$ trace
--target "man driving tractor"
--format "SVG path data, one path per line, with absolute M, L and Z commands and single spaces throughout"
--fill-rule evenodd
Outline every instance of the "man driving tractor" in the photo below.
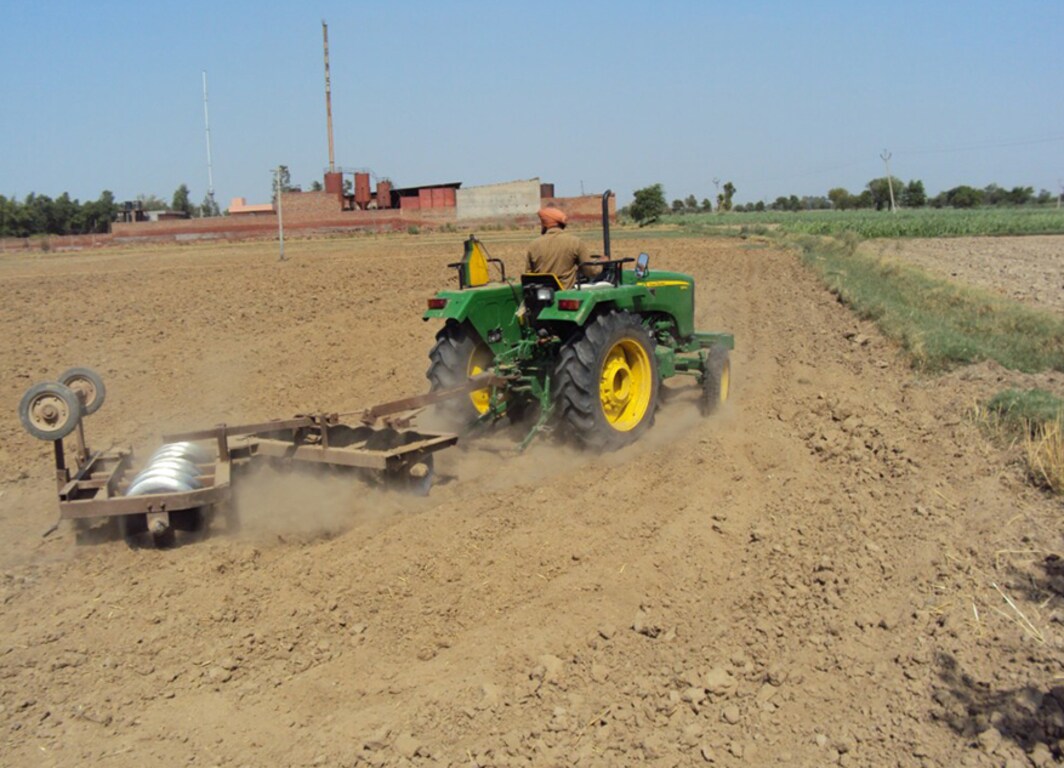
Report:
M 556 275 L 564 290 L 572 288 L 576 281 L 577 269 L 580 268 L 585 276 L 592 277 L 600 272 L 601 268 L 592 264 L 600 258 L 591 256 L 585 243 L 575 236 L 565 232 L 567 217 L 562 210 L 552 207 L 545 207 L 538 212 L 541 225 L 541 235 L 530 244 L 527 254 L 526 271 L 534 273 L 551 273 Z

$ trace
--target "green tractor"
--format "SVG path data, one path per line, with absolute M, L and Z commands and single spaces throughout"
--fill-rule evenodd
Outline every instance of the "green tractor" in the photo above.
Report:
M 678 375 L 691 375 L 701 383 L 701 408 L 708 415 L 728 398 L 730 373 L 729 350 L 735 348 L 732 334 L 699 332 L 694 330 L 694 279 L 688 275 L 649 269 L 649 257 L 611 259 L 608 205 L 610 190 L 602 196 L 603 248 L 602 272 L 592 278 L 579 276 L 576 285 L 566 291 L 554 274 L 522 274 L 519 282 L 506 277 L 504 263 L 488 257 L 484 245 L 471 234 L 462 261 L 450 266 L 458 270 L 458 290 L 442 290 L 429 300 L 423 319 L 444 320 L 431 352 L 427 375 L 433 392 L 465 388 L 458 397 L 444 402 L 456 428 L 505 417 L 514 420 L 536 413 L 535 424 L 522 445 L 526 445 L 547 424 L 587 449 L 613 450 L 633 442 L 652 425 L 662 380 Z M 500 274 L 497 282 L 490 279 L 489 264 L 495 264 Z

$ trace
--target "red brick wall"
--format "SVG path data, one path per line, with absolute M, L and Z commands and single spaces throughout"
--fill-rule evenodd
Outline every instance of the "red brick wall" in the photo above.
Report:
M 284 193 L 282 202 L 285 230 L 295 235 L 340 230 L 403 231 L 412 226 L 430 229 L 456 223 L 453 189 L 423 189 L 419 198 L 402 198 L 402 210 L 389 209 L 344 211 L 335 194 L 327 192 Z M 112 225 L 112 233 L 116 242 L 146 239 L 185 240 L 193 239 L 271 237 L 277 233 L 277 219 L 274 213 L 235 215 L 215 218 L 152 222 L 116 223 Z M 543 205 L 553 205 L 565 210 L 574 223 L 595 225 L 601 220 L 601 200 L 600 196 L 590 196 L 542 199 Z M 503 223 L 534 230 L 538 223 L 534 216 L 488 218 L 480 222 L 464 222 L 463 226 Z M 615 198 L 610 197 L 610 219 L 615 221 Z M 416 201 L 424 207 L 410 207 Z
M 601 196 L 593 195 L 586 196 L 545 198 L 541 201 L 543 206 L 551 206 L 556 207 L 564 211 L 571 221 L 585 223 L 601 222 L 601 211 L 602 207 Z M 611 223 L 616 221 L 616 197 L 612 194 L 609 199 L 609 215 Z
M 301 221 L 320 220 L 337 216 L 342 214 L 341 203 L 338 196 L 329 192 L 313 192 L 283 193 L 282 201 L 284 222 L 286 226 L 290 224 L 297 226 Z

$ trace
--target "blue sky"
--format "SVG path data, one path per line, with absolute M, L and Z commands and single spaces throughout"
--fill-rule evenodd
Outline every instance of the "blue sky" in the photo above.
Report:
M 554 183 L 560 196 L 613 188 L 626 203 L 635 189 L 661 181 L 668 197 L 713 197 L 713 177 L 736 184 L 738 202 L 825 193 L 833 185 L 856 191 L 884 171 L 879 153 L 890 148 L 894 176 L 922 179 L 931 193 L 963 183 L 1058 189 L 1064 177 L 1064 100 L 1061 85 L 1064 2 L 682 2 L 331 2 L 97 3 L 6 0 L 0 15 L 4 41 L 0 54 L 0 194 L 22 196 L 31 192 L 89 199 L 110 188 L 120 201 L 151 193 L 169 200 L 178 184 L 187 183 L 197 203 L 207 191 L 201 71 L 208 71 L 215 194 L 223 207 L 238 194 L 254 202 L 269 200 L 272 167 L 287 164 L 294 182 L 308 186 L 328 165 L 320 20 L 328 21 L 337 165 L 368 169 L 401 185 L 456 181 L 472 185 L 538 176 Z

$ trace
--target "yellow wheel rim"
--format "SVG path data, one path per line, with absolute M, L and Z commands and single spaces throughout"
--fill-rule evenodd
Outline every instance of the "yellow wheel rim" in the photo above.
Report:
M 489 347 L 480 343 L 474 350 L 470 357 L 467 374 L 470 378 L 489 370 L 493 361 L 494 356 Z M 479 414 L 486 414 L 490 407 L 490 388 L 484 388 L 470 392 L 470 399 L 474 407 Z
M 610 348 L 604 358 L 600 378 L 600 397 L 606 421 L 615 429 L 622 432 L 631 430 L 642 422 L 650 404 L 653 384 L 651 363 L 647 352 L 643 345 L 632 339 L 621 339 Z
M 727 401 L 729 395 L 730 381 L 730 362 L 725 362 L 721 372 L 720 381 L 719 399 L 722 404 Z

